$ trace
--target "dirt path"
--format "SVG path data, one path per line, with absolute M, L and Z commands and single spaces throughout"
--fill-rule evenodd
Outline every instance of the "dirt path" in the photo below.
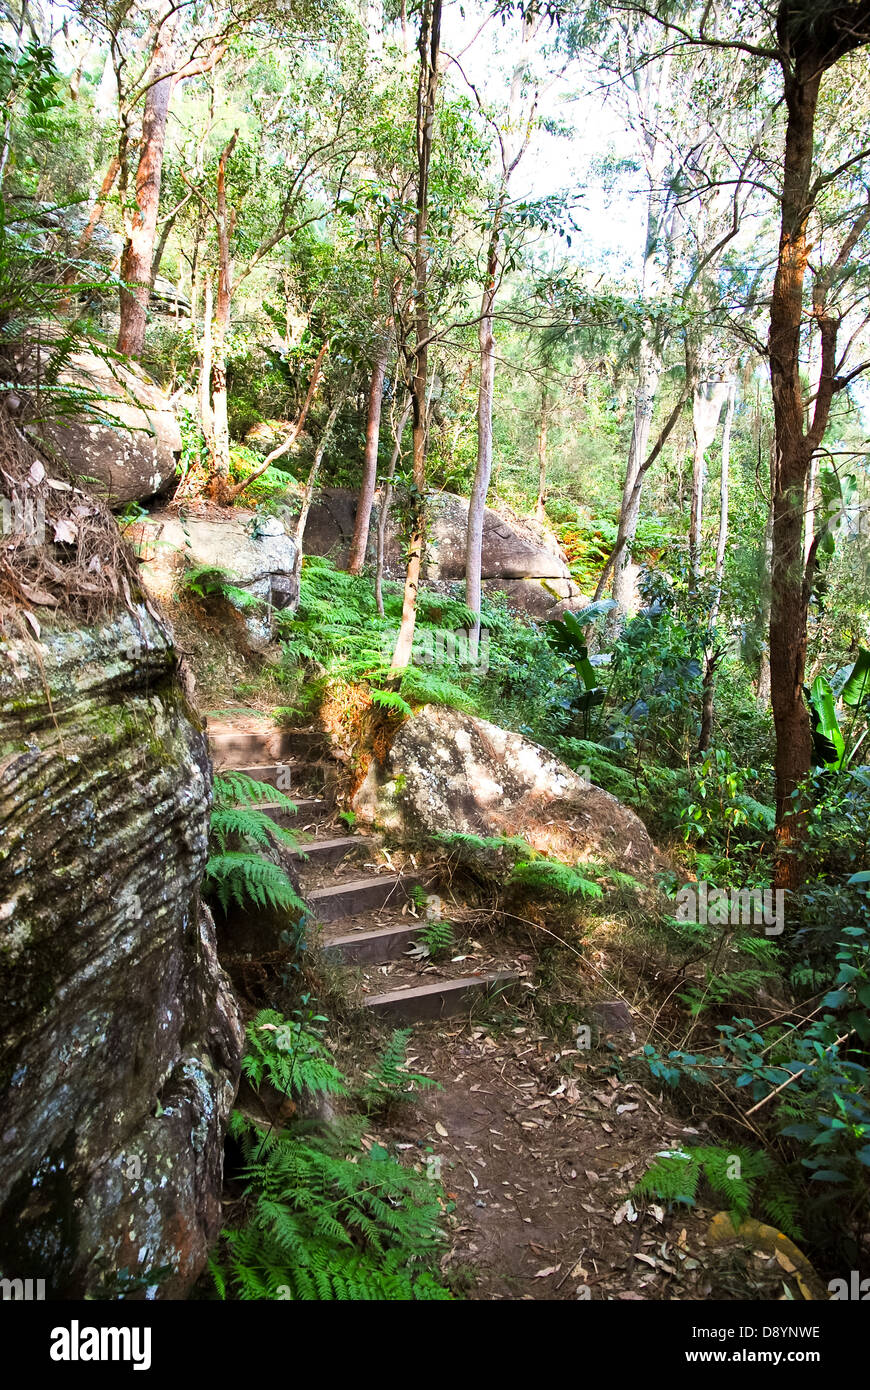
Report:
M 530 1026 L 496 1033 L 484 1026 L 442 1023 L 416 1029 L 409 1055 L 408 1067 L 439 1079 L 443 1089 L 423 1092 L 418 1104 L 390 1127 L 389 1136 L 403 1152 L 419 1147 L 434 1166 L 454 1204 L 450 1260 L 455 1276 L 468 1269 L 470 1298 L 484 1300 L 689 1299 L 706 1297 L 704 1237 L 712 1212 L 683 1210 L 670 1216 L 658 1205 L 641 1212 L 624 1198 L 657 1151 L 699 1141 L 698 1133 L 667 1113 L 655 1095 L 637 1083 L 607 1074 L 613 1063 L 584 1063 Z

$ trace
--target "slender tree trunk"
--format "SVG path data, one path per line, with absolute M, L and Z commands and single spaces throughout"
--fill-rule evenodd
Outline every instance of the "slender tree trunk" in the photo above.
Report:
M 304 535 L 323 457 L 339 412 L 347 396 L 342 392 L 337 397 L 329 414 L 314 456 L 303 493 L 302 504 L 297 522 L 295 538 L 297 547 L 297 551 L 294 563 L 294 574 L 298 581 L 302 565 Z
M 690 581 L 693 591 L 697 589 L 700 572 L 702 542 L 703 506 L 706 475 L 706 450 L 714 440 L 723 403 L 727 397 L 728 387 L 726 383 L 699 380 L 695 383 L 693 395 L 693 461 L 689 543 L 690 565 Z
M 228 208 L 226 192 L 226 170 L 238 137 L 236 129 L 219 158 L 216 191 L 216 222 L 218 249 L 218 278 L 214 317 L 211 381 L 211 403 L 212 437 L 210 443 L 210 467 L 209 490 L 214 500 L 221 502 L 231 501 L 229 485 L 230 451 L 226 365 L 226 342 L 231 321 L 232 279 L 231 241 L 234 219 Z
M 541 397 L 541 409 L 538 436 L 538 493 L 535 510 L 536 518 L 542 525 L 546 520 L 545 504 L 546 498 L 547 463 L 548 421 L 548 395 L 546 383 L 543 385 Z
M 475 622 L 469 633 L 469 657 L 473 664 L 476 660 L 480 632 L 482 547 L 485 507 L 492 469 L 493 437 L 492 419 L 495 369 L 494 311 L 498 257 L 498 232 L 501 210 L 499 205 L 489 239 L 487 258 L 486 279 L 482 299 L 478 331 L 480 355 L 480 371 L 477 418 L 477 463 L 469 502 L 466 543 L 466 574 L 465 597 L 466 605 L 475 615 Z
M 651 344 L 645 340 L 641 344 L 633 427 L 620 513 L 618 545 L 620 550 L 613 561 L 613 597 L 618 606 L 607 625 L 609 631 L 614 631 L 620 618 L 631 612 L 634 605 L 634 591 L 632 565 L 632 549 L 639 521 L 642 489 L 642 465 L 647 453 L 656 395 L 661 373 L 661 363 Z
M 756 698 L 759 709 L 766 710 L 770 704 L 771 694 L 771 675 L 770 668 L 769 635 L 771 607 L 770 592 L 770 578 L 772 567 L 773 539 L 773 509 L 771 500 L 768 510 L 763 543 L 763 569 L 761 579 L 761 603 L 760 607 L 761 627 L 764 637 L 759 664 L 759 671 L 756 689 Z
M 596 602 L 602 598 L 609 579 L 629 543 L 631 516 L 637 519 L 644 476 L 658 457 L 678 420 L 688 397 L 688 385 L 684 387 L 675 406 L 662 429 L 653 448 L 636 472 L 633 489 L 623 500 L 616 542 L 600 576 L 594 597 Z M 614 617 L 618 617 L 619 609 L 614 611 Z
M 811 768 L 812 747 L 810 723 L 803 696 L 809 592 L 805 580 L 802 534 L 807 473 L 814 450 L 803 430 L 804 400 L 800 369 L 803 298 L 808 253 L 807 224 L 812 202 L 810 191 L 813 157 L 814 127 L 822 73 L 816 62 L 799 63 L 792 73 L 785 70 L 787 117 L 779 256 L 771 303 L 769 343 L 775 430 L 770 640 L 771 697 L 776 735 L 776 798 L 779 839 L 785 847 L 794 840 L 794 792 Z M 796 874 L 795 861 L 782 858 L 778 886 L 789 886 Z M 817 413 L 823 396 L 821 384 L 816 405 Z
M 328 351 L 330 343 L 328 338 L 319 351 L 313 369 L 305 399 L 299 415 L 293 427 L 285 439 L 268 454 L 259 468 L 227 492 L 227 500 L 231 502 L 255 481 L 265 473 L 272 463 L 289 452 L 302 430 L 321 378 L 323 362 Z
M 725 559 L 729 530 L 730 446 L 736 399 L 736 382 L 732 380 L 728 386 L 728 391 L 721 450 L 720 511 L 714 577 L 714 591 L 710 622 L 711 630 L 715 627 L 720 609 Z
M 391 662 L 391 670 L 399 677 L 410 661 L 416 622 L 416 608 L 425 532 L 426 392 L 430 327 L 427 292 L 428 270 L 428 189 L 439 72 L 440 37 L 442 0 L 423 0 L 419 40 L 420 64 L 417 104 L 417 147 L 418 167 L 415 242 L 415 293 L 416 299 L 414 375 L 412 387 L 413 413 L 413 477 L 415 488 L 414 507 L 400 626 Z
M 98 193 L 90 211 L 87 222 L 76 244 L 74 255 L 78 257 L 84 254 L 90 244 L 95 230 L 102 217 L 106 203 L 117 179 L 121 164 L 120 158 L 116 152 L 111 158 Z M 79 274 L 75 265 L 69 265 L 64 272 L 64 283 L 73 283 Z
M 348 565 L 349 574 L 358 574 L 364 565 L 368 542 L 372 507 L 376 483 L 380 426 L 385 374 L 389 351 L 389 338 L 385 335 L 377 356 L 371 377 L 368 401 L 367 434 L 362 479 Z
M 168 113 L 173 88 L 174 44 L 169 23 L 161 33 L 154 61 L 154 75 L 167 74 L 150 86 L 145 97 L 139 158 L 135 190 L 135 208 L 127 221 L 127 237 L 121 259 L 120 324 L 117 346 L 118 351 L 138 359 L 143 350 L 160 195 Z
M 393 450 L 385 478 L 383 494 L 378 518 L 375 584 L 375 597 L 379 615 L 384 618 L 383 591 L 383 577 L 384 573 L 386 532 L 393 491 L 393 480 L 401 451 L 401 441 L 413 403 L 413 396 L 409 393 L 395 436 Z
M 199 396 L 200 419 L 204 435 L 210 452 L 214 447 L 214 425 L 211 401 L 211 388 L 213 353 L 212 322 L 213 318 L 213 295 L 211 275 L 206 271 L 204 282 L 203 332 L 200 351 Z

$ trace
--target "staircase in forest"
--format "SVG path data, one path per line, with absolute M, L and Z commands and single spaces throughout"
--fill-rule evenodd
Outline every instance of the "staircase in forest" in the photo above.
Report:
M 318 730 L 284 730 L 257 712 L 207 720 L 209 745 L 216 772 L 232 769 L 284 792 L 296 805 L 293 813 L 279 803 L 262 802 L 257 805 L 279 823 L 300 833 L 299 849 L 288 852 L 303 897 L 319 930 L 318 947 L 328 959 L 349 969 L 349 984 L 363 1006 L 392 1022 L 414 1022 L 467 1012 L 479 999 L 510 990 L 520 978 L 515 971 L 495 969 L 469 975 L 446 967 L 421 983 L 419 967 L 408 954 L 425 924 L 407 911 L 415 888 L 425 886 L 418 875 L 401 872 L 376 861 L 376 841 L 360 833 L 342 833 L 330 785 L 330 763 L 326 738 Z M 396 987 L 384 992 L 385 974 Z

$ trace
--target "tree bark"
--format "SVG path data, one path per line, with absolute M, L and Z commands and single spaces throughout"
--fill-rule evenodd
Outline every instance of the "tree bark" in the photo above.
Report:
M 385 546 L 386 532 L 393 489 L 393 480 L 401 451 L 401 440 L 413 402 L 410 392 L 394 437 L 394 446 L 384 483 L 384 489 L 378 516 L 375 588 L 376 605 L 380 616 L 384 618 L 383 591 L 383 580 L 385 560 Z
M 386 367 L 389 353 L 389 340 L 385 334 L 377 356 L 371 376 L 368 404 L 366 443 L 362 479 L 348 564 L 348 573 L 358 574 L 364 565 L 368 542 L 371 514 L 376 484 L 380 425 Z
M 711 630 L 716 626 L 721 602 L 725 555 L 727 547 L 729 528 L 730 445 L 736 401 L 736 382 L 732 380 L 728 385 L 726 412 L 723 428 L 721 451 L 720 507 L 714 579 L 714 590 L 710 621 Z
M 611 632 L 619 620 L 631 611 L 634 601 L 631 551 L 636 534 L 640 513 L 643 474 L 642 465 L 646 455 L 661 370 L 661 363 L 650 343 L 646 339 L 641 343 L 633 427 L 619 519 L 618 552 L 614 554 L 613 575 L 613 597 L 618 606 L 607 625 Z
M 693 591 L 697 589 L 699 579 L 702 543 L 703 505 L 706 476 L 706 450 L 714 440 L 723 403 L 727 397 L 728 385 L 723 382 L 698 380 L 694 386 L 693 399 L 693 461 L 689 544 L 690 566 L 690 584 Z
M 295 540 L 296 538 L 297 551 L 294 563 L 294 574 L 297 580 L 301 572 L 304 535 L 308 517 L 323 457 L 337 417 L 346 397 L 343 391 L 337 397 L 329 414 L 313 459 L 303 494 L 302 504 L 297 522 Z
M 538 436 L 538 493 L 535 510 L 536 519 L 542 524 L 546 521 L 545 503 L 546 498 L 548 422 L 548 395 L 546 383 L 542 386 L 541 403 L 541 409 Z
M 469 657 L 473 664 L 476 660 L 480 634 L 482 545 L 485 508 L 492 468 L 493 436 L 492 422 L 495 368 L 494 311 L 501 207 L 500 203 L 491 229 L 487 251 L 486 279 L 483 292 L 478 329 L 480 360 L 477 419 L 477 463 L 469 502 L 466 543 L 466 574 L 465 597 L 466 605 L 475 615 L 475 622 L 469 633 Z
M 154 59 L 154 76 L 165 74 L 150 86 L 145 97 L 139 158 L 135 188 L 135 208 L 127 223 L 127 236 L 121 260 L 120 325 L 117 346 L 118 351 L 134 358 L 140 357 L 144 346 L 148 302 L 160 196 L 168 114 L 174 83 L 174 48 L 172 32 L 168 24 L 161 30 Z
M 807 620 L 815 551 L 805 559 L 803 547 L 804 511 L 810 462 L 824 439 L 834 395 L 844 384 L 837 376 L 837 340 L 840 320 L 826 303 L 832 275 L 845 266 L 870 215 L 864 212 L 854 219 L 830 271 L 814 274 L 812 313 L 822 345 L 819 382 L 809 427 L 805 428 L 801 359 L 805 285 L 810 251 L 806 234 L 820 184 L 812 184 L 815 124 L 823 74 L 846 54 L 870 42 L 870 0 L 826 4 L 812 24 L 804 7 L 779 0 L 777 28 L 787 116 L 783 170 L 779 251 L 770 309 L 769 349 L 775 430 L 770 638 L 771 697 L 776 736 L 777 839 L 784 852 L 801 836 L 802 814 L 795 794 L 813 763 L 810 722 L 803 695 L 807 642 Z M 799 857 L 782 852 L 777 869 L 777 887 L 791 887 L 800 877 Z
M 426 392 L 430 327 L 427 291 L 428 273 L 428 207 L 429 177 L 438 86 L 442 0 L 423 0 L 419 39 L 420 65 L 417 101 L 417 158 L 418 166 L 415 241 L 415 295 L 416 301 L 414 371 L 412 387 L 414 501 L 401 620 L 390 667 L 395 676 L 400 677 L 410 661 L 416 622 L 416 608 L 425 532 L 426 442 Z

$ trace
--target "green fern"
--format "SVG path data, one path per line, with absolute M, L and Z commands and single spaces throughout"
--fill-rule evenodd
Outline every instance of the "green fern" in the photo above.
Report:
M 395 1101 L 405 1101 L 410 1099 L 414 1090 L 441 1086 L 432 1077 L 406 1071 L 406 1060 L 408 1045 L 413 1029 L 395 1029 L 388 1044 L 374 1069 L 369 1075 L 359 1094 L 368 1112 L 379 1109 Z
M 603 890 L 599 884 L 582 871 L 579 867 L 545 859 L 519 861 L 514 868 L 510 881 L 545 894 L 568 897 L 603 898 Z
M 224 912 L 228 912 L 232 902 L 243 908 L 251 904 L 262 909 L 269 907 L 275 910 L 305 914 L 309 910 L 296 892 L 285 870 L 258 854 L 244 851 L 226 851 L 211 855 L 207 861 L 204 876 L 204 888 L 214 895 Z
M 243 1152 L 241 1176 L 247 1187 L 249 1217 L 245 1227 L 224 1231 L 222 1246 L 209 1263 L 219 1298 L 226 1298 L 231 1290 L 243 1300 L 410 1301 L 446 1300 L 452 1296 L 438 1276 L 438 1263 L 445 1246 L 441 1225 L 444 1198 L 439 1187 L 427 1177 L 399 1163 L 380 1145 L 363 1146 L 362 1122 L 333 1125 L 321 1134 L 264 1130 L 236 1111 L 231 1118 L 230 1133 Z M 308 1089 L 343 1094 L 347 1088 L 317 1025 L 327 1022 L 320 1014 L 295 1023 L 272 1011 L 262 1011 L 246 1030 L 250 1048 L 244 1062 L 245 1072 L 256 1086 L 266 1079 L 292 1097 Z M 403 1070 L 409 1030 L 397 1030 L 371 1080 L 391 1092 L 415 1084 L 433 1084 L 430 1078 L 418 1078 Z
M 374 688 L 370 691 L 372 702 L 380 707 L 392 709 L 409 718 L 413 713 L 412 707 L 407 702 L 398 692 Z
M 655 1161 L 628 1195 L 693 1206 L 702 1178 L 715 1197 L 724 1199 L 736 1227 L 747 1216 L 756 1202 L 779 1228 L 794 1239 L 802 1239 L 798 1218 L 797 1195 L 787 1175 L 765 1153 L 742 1146 L 699 1146 L 658 1154 Z
M 276 1088 L 289 1094 L 304 1092 L 346 1094 L 347 1088 L 340 1073 L 334 1064 L 329 1048 L 314 1029 L 298 1021 L 287 1020 L 274 1010 L 262 1010 L 246 1028 L 249 1049 L 243 1058 L 242 1070 L 256 1088 L 266 1079 Z
M 211 852 L 206 865 L 203 882 L 204 891 L 215 900 L 226 915 L 233 903 L 243 908 L 251 905 L 304 915 L 308 909 L 297 893 L 286 871 L 277 864 L 259 854 L 258 849 L 269 850 L 278 845 L 298 849 L 298 838 L 293 832 L 278 825 L 266 812 L 256 809 L 257 803 L 275 805 L 295 812 L 295 804 L 282 793 L 239 772 L 230 771 L 215 777 L 213 806 L 211 818 Z

